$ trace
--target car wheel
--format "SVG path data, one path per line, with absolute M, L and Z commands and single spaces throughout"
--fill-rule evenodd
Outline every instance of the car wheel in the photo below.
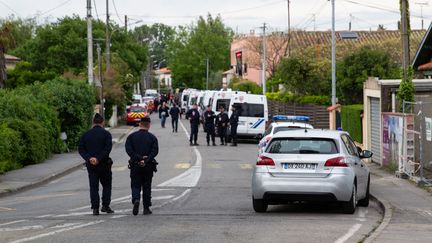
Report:
M 362 207 L 368 207 L 369 203 L 370 193 L 370 175 L 368 178 L 366 193 L 365 198 L 358 201 L 358 205 Z
M 347 202 L 343 202 L 343 212 L 346 214 L 353 214 L 355 212 L 357 200 L 356 195 L 356 187 L 354 183 L 352 193 L 350 200 Z
M 263 199 L 254 199 L 253 197 L 253 207 L 255 211 L 255 212 L 259 213 L 263 213 L 266 212 L 266 211 L 268 207 L 268 203 Z

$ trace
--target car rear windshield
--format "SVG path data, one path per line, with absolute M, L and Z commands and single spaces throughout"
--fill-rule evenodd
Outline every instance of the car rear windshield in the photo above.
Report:
M 145 108 L 139 107 L 133 107 L 135 108 L 130 108 L 130 111 L 133 112 L 145 112 Z
M 282 154 L 338 154 L 338 149 L 334 140 L 326 138 L 274 138 L 269 145 L 266 150 L 267 153 Z
M 301 129 L 305 129 L 305 127 L 295 126 L 289 126 L 287 127 L 276 127 L 274 128 L 274 132 L 272 133 L 276 134 L 278 132 L 285 131 L 296 130 Z

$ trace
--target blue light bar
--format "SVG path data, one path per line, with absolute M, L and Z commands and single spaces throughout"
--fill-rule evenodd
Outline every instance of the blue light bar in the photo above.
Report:
M 273 115 L 273 120 L 278 121 L 301 121 L 306 122 L 310 120 L 311 119 L 307 116 L 295 116 L 279 115 L 275 115 L 274 117 Z

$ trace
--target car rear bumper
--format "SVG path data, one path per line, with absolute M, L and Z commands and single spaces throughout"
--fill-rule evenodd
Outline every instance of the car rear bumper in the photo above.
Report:
M 321 178 L 315 178 L 311 177 L 307 178 L 279 177 L 275 177 L 269 173 L 254 173 L 252 181 L 252 185 L 253 197 L 256 199 L 267 199 L 271 205 L 271 203 L 276 204 L 293 201 L 349 201 L 351 196 L 354 177 L 351 173 L 344 174 L 329 174 L 328 176 Z

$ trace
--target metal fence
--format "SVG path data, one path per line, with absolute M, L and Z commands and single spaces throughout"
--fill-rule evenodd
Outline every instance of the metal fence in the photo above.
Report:
M 302 115 L 310 117 L 310 124 L 316 128 L 329 129 L 329 113 L 326 106 L 321 106 L 309 104 L 301 104 L 288 102 L 278 101 L 268 101 L 268 110 L 271 117 L 275 115 Z
M 413 102 L 409 102 L 403 101 L 403 112 L 406 117 L 403 128 L 403 150 L 402 163 L 399 163 L 399 172 L 409 176 L 420 184 L 432 185 L 432 102 L 425 102 L 421 101 Z

